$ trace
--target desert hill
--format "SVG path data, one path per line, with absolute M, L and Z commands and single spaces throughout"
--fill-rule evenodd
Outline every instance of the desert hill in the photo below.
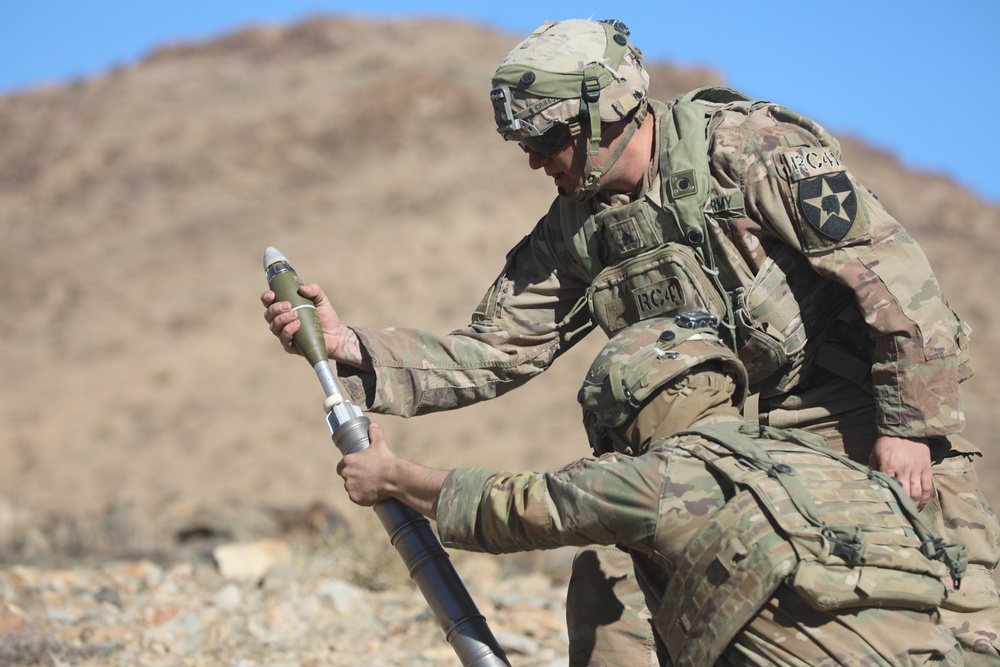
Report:
M 367 326 L 417 326 L 441 333 L 462 326 L 501 266 L 506 251 L 529 230 L 554 195 L 547 179 L 526 169 L 524 155 L 496 138 L 486 91 L 495 65 L 521 37 L 463 23 L 318 18 L 290 26 L 249 28 L 209 42 L 167 45 L 140 62 L 90 79 L 0 97 L 0 222 L 7 267 L 0 325 L 0 424 L 0 551 L 28 516 L 100 512 L 110 506 L 139 507 L 153 515 L 192 506 L 257 505 L 303 507 L 316 500 L 352 514 L 334 471 L 338 457 L 323 423 L 322 392 L 306 362 L 282 353 L 264 326 L 258 296 L 265 287 L 260 255 L 267 245 L 281 248 L 305 280 L 322 283 L 349 323 Z M 969 436 L 987 452 L 979 471 L 994 506 L 999 504 L 997 426 L 990 398 L 998 394 L 1000 316 L 992 306 L 1000 211 L 945 178 L 905 169 L 890 155 L 842 136 L 849 165 L 921 242 L 957 311 L 973 325 L 976 376 L 965 385 Z M 574 395 L 601 338 L 594 334 L 540 379 L 506 397 L 459 412 L 409 420 L 378 418 L 398 450 L 431 466 L 476 465 L 539 469 L 558 465 L 586 452 Z M 700 85 L 725 83 L 722 75 L 651 64 L 654 96 L 665 99 Z

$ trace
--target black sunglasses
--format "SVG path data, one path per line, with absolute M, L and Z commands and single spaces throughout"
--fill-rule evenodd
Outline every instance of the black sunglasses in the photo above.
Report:
M 529 136 L 517 141 L 524 152 L 531 152 L 543 157 L 547 158 L 557 153 L 565 147 L 571 141 L 572 137 L 566 125 L 562 124 L 557 124 L 539 136 Z

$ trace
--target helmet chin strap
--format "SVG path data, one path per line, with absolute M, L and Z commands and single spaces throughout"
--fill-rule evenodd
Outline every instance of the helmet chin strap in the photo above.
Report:
M 580 157 L 583 169 L 584 181 L 580 188 L 571 193 L 560 192 L 562 196 L 568 200 L 576 202 L 585 201 L 593 197 L 601 188 L 601 182 L 603 177 L 623 154 L 628 144 L 648 113 L 648 106 L 644 101 L 636 110 L 612 151 L 602 165 L 598 166 L 594 164 L 592 151 L 587 149 L 591 145 L 600 144 L 600 124 L 597 124 L 596 134 L 592 123 L 590 139 L 581 132 L 581 125 L 577 121 L 570 124 L 572 136 L 577 140 L 577 153 Z

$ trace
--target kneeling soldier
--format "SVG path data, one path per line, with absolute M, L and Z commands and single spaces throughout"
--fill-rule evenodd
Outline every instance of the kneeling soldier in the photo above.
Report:
M 344 457 L 338 468 L 352 501 L 366 506 L 393 496 L 435 520 L 445 546 L 497 553 L 575 545 L 616 545 L 630 554 L 653 621 L 661 662 L 679 667 L 713 665 L 963 665 L 958 643 L 936 609 L 947 595 L 946 580 L 957 586 L 966 567 L 966 548 L 934 538 L 909 497 L 893 479 L 832 453 L 816 434 L 756 426 L 742 421 L 738 409 L 746 394 L 747 378 L 742 364 L 718 338 L 716 318 L 696 313 L 639 322 L 614 336 L 594 361 L 580 392 L 585 427 L 598 458 L 577 461 L 556 472 L 512 474 L 479 468 L 436 470 L 394 457 L 379 426 L 372 425 L 370 449 Z

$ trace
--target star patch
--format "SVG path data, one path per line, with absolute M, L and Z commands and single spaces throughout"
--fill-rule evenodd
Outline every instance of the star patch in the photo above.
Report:
M 806 220 L 819 234 L 836 242 L 845 238 L 853 227 L 858 215 L 858 200 L 850 180 L 845 172 L 827 174 L 803 180 L 799 183 L 798 198 L 800 208 Z

